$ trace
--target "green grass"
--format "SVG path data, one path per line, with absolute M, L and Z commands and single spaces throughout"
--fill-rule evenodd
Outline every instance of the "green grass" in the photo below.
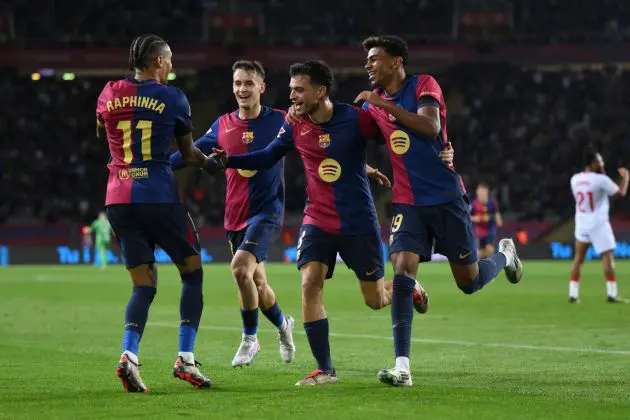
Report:
M 336 278 L 326 283 L 325 298 L 332 332 L 331 347 L 339 381 L 336 386 L 299 388 L 293 384 L 315 367 L 300 322 L 296 331 L 297 358 L 291 365 L 280 361 L 274 330 L 262 315 L 259 336 L 262 348 L 252 367 L 234 370 L 229 365 L 241 338 L 236 290 L 226 265 L 205 266 L 205 311 L 195 353 L 214 383 L 213 390 L 198 391 L 170 376 L 176 354 L 180 281 L 173 267 L 160 266 L 160 285 L 140 349 L 143 378 L 152 391 L 148 395 L 126 394 L 113 372 L 120 352 L 124 310 L 131 287 L 123 268 L 116 266 L 104 272 L 91 267 L 12 267 L 0 269 L 0 418 L 169 418 L 173 417 L 256 418 L 310 418 L 537 419 L 630 419 L 630 305 L 613 305 L 605 303 L 605 285 L 597 262 L 585 265 L 580 305 L 570 305 L 566 302 L 568 263 L 527 262 L 523 284 L 511 285 L 502 276 L 479 293 L 468 297 L 457 290 L 446 264 L 423 264 L 420 277 L 432 296 L 430 313 L 415 317 L 412 354 L 413 389 L 392 389 L 376 382 L 376 371 L 394 364 L 388 309 L 376 313 L 364 306 L 353 274 L 339 266 Z M 293 265 L 271 265 L 267 271 L 284 312 L 300 319 L 300 277 Z M 619 263 L 620 292 L 629 291 L 630 263 Z

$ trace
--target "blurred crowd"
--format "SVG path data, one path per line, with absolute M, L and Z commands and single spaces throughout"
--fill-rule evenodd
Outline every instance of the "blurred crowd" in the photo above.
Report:
M 630 143 L 626 138 L 630 128 L 630 73 L 612 70 L 573 72 L 542 72 L 538 70 L 486 64 L 482 65 L 461 65 L 441 71 L 435 75 L 443 88 L 448 106 L 448 133 L 456 151 L 455 163 L 470 191 L 481 180 L 489 183 L 508 217 L 515 220 L 555 220 L 570 215 L 574 208 L 568 184 L 571 174 L 580 170 L 583 146 L 590 142 L 598 143 L 608 161 L 608 172 L 616 180 L 616 166 L 628 164 L 624 157 L 630 156 Z M 0 195 L 0 223 L 71 220 L 88 221 L 102 208 L 107 174 L 105 167 L 108 157 L 107 146 L 97 141 L 94 135 L 94 109 L 97 96 L 106 80 L 79 77 L 71 81 L 44 78 L 38 81 L 11 71 L 3 71 L 0 78 L 0 112 L 4 117 L 0 129 Z M 234 110 L 228 69 L 215 70 L 175 81 L 186 91 L 193 106 L 196 134 L 201 135 L 219 113 Z M 195 170 L 180 175 L 183 198 L 187 201 L 202 224 L 221 226 L 225 190 L 223 177 L 210 177 Z M 298 156 L 290 154 L 286 160 L 287 216 L 299 219 L 304 203 L 304 176 Z M 286 109 L 288 102 L 287 77 L 283 72 L 268 75 L 268 91 L 263 98 L 266 104 Z M 333 93 L 336 100 L 351 101 L 359 91 L 366 88 L 366 76 L 341 74 L 337 76 Z M 369 162 L 391 175 L 386 149 L 370 144 Z M 381 188 L 374 188 L 377 203 L 387 203 L 390 194 Z
M 537 43 L 611 41 L 630 39 L 630 3 L 616 0 L 600 0 L 595 4 L 581 0 L 395 0 L 346 0 L 341 2 L 333 0 L 164 0 L 159 2 L 108 0 L 5 0 L 0 6 L 0 43 L 12 43 L 19 46 L 126 45 L 133 36 L 143 32 L 157 32 L 174 45 L 212 44 L 217 45 L 262 43 L 276 45 L 354 45 L 365 36 L 375 33 L 397 33 L 415 43 L 444 43 L 461 41 L 467 25 L 474 26 L 483 22 L 486 28 L 499 24 L 494 17 L 484 17 L 483 13 L 499 13 L 501 25 L 509 28 L 500 39 L 504 42 L 533 42 Z

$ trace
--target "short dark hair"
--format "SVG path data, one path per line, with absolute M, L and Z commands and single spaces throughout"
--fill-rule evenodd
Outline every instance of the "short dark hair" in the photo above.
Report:
M 310 77 L 312 83 L 325 86 L 329 95 L 330 93 L 333 82 L 333 73 L 331 67 L 323 61 L 319 60 L 311 60 L 292 64 L 289 71 L 291 77 L 306 75 Z
M 167 47 L 167 43 L 160 37 L 154 34 L 144 34 L 135 38 L 130 47 L 129 52 L 129 69 L 133 70 L 137 69 L 142 70 L 146 70 L 149 66 L 152 59 L 161 49 Z
M 408 60 L 408 45 L 402 38 L 392 35 L 381 35 L 377 36 L 371 36 L 362 41 L 362 45 L 365 51 L 369 51 L 371 48 L 380 47 L 384 49 L 387 54 L 392 57 L 402 57 L 403 64 L 406 64 Z
M 583 154 L 583 162 L 584 166 L 589 166 L 596 160 L 598 152 L 596 148 L 593 144 L 590 144 L 586 146 L 586 147 Z
M 265 71 L 261 63 L 257 61 L 245 60 L 239 60 L 233 63 L 232 69 L 232 73 L 238 70 L 243 70 L 249 72 L 253 72 L 262 77 L 263 81 L 265 78 Z

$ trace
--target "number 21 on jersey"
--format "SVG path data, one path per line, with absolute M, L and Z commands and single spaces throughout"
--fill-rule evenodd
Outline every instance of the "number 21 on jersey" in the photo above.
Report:
M 582 213 L 589 212 L 594 212 L 594 204 L 593 191 L 588 191 L 584 192 L 579 190 L 576 194 L 577 205 L 578 211 Z
M 141 143 L 142 161 L 149 160 L 152 158 L 151 151 L 152 121 L 146 120 L 139 120 L 136 125 L 136 129 L 141 130 Z M 132 162 L 134 157 L 131 149 L 132 141 L 132 130 L 131 126 L 132 122 L 129 120 L 118 121 L 117 129 L 123 131 L 123 145 L 122 145 L 124 156 L 124 162 L 128 164 Z

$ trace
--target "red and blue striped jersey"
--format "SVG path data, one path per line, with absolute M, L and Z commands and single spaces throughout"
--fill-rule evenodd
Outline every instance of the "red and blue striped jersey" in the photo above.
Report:
M 485 203 L 475 197 L 471 204 L 471 216 L 481 216 L 481 221 L 474 223 L 476 236 L 486 236 L 496 230 L 496 215 L 499 211 L 498 203 L 494 199 L 490 198 Z
M 418 206 L 429 206 L 447 203 L 460 197 L 466 192 L 461 178 L 454 169 L 450 168 L 440 159 L 439 154 L 445 147 L 448 141 L 446 123 L 446 106 L 440 86 L 431 75 L 414 75 L 408 78 L 400 90 L 394 96 L 388 96 L 381 87 L 374 90 L 383 98 L 410 112 L 415 113 L 426 104 L 426 100 L 439 105 L 441 129 L 437 139 L 426 138 L 402 125 L 390 114 L 385 110 L 366 103 L 364 106 L 375 119 L 387 143 L 394 174 L 393 203 L 397 203 Z
M 224 228 L 230 231 L 239 231 L 254 223 L 264 220 L 281 226 L 284 208 L 285 191 L 283 173 L 283 163 L 280 161 L 267 170 L 226 169 L 226 177 L 227 183 Z M 237 111 L 222 115 L 214 122 L 204 136 L 198 139 L 195 144 L 204 154 L 210 154 L 213 148 L 222 148 L 230 154 L 243 154 L 263 149 L 273 140 L 283 123 L 285 115 L 284 111 L 263 107 L 257 118 L 246 120 L 240 119 Z M 179 151 L 170 157 L 174 170 L 185 166 Z
M 108 82 L 99 96 L 96 110 L 97 124 L 105 127 L 111 158 L 108 164 L 109 174 L 106 197 L 106 205 L 137 203 L 174 203 L 179 202 L 176 185 L 172 172 L 169 157 L 174 136 L 182 136 L 192 131 L 192 127 L 189 103 L 184 93 L 176 87 L 161 84 L 154 80 L 138 81 L 133 78 L 128 78 L 120 80 Z
M 242 155 L 231 155 L 228 159 L 228 168 L 261 169 L 273 164 L 293 149 L 297 150 L 303 162 L 306 175 L 307 202 L 304 212 L 303 224 L 312 224 L 329 233 L 345 235 L 362 235 L 372 233 L 378 224 L 374 202 L 372 197 L 366 172 L 366 139 L 374 138 L 378 133 L 378 128 L 367 112 L 345 104 L 335 104 L 332 119 L 322 124 L 316 124 L 305 118 L 299 123 L 293 125 L 284 123 L 275 140 L 261 151 Z

